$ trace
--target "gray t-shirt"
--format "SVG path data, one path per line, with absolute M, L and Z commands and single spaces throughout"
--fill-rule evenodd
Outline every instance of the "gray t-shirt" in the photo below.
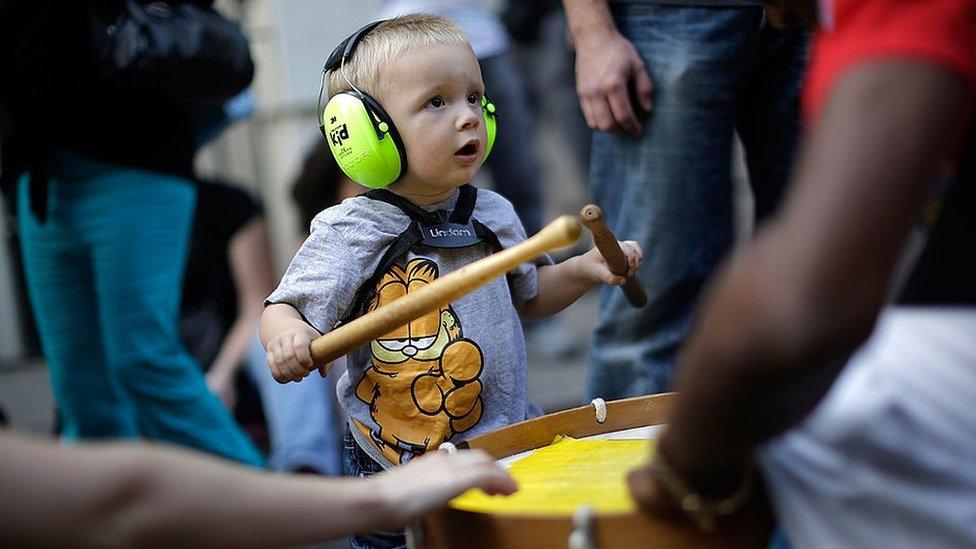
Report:
M 536 264 L 528 263 L 443 307 L 348 353 L 347 371 L 338 382 L 337 393 L 358 444 L 385 468 L 401 463 L 448 440 L 460 440 L 526 419 L 531 414 L 526 392 L 526 360 L 524 340 L 514 302 L 533 298 L 537 292 Z M 312 222 L 311 233 L 290 264 L 277 289 L 268 297 L 268 303 L 286 303 L 296 308 L 312 326 L 325 334 L 352 311 L 357 290 L 374 274 L 387 247 L 410 225 L 410 218 L 396 206 L 360 195 L 320 212 Z M 402 263 L 393 266 L 377 281 L 375 297 L 367 304 L 368 311 L 492 253 L 490 243 L 479 243 L 465 248 L 449 249 L 416 245 Z M 492 229 L 504 249 L 525 240 L 525 232 L 509 202 L 492 191 L 478 190 L 473 217 Z M 427 208 L 451 210 L 458 198 L 457 191 L 448 201 Z M 546 256 L 538 264 L 551 262 Z

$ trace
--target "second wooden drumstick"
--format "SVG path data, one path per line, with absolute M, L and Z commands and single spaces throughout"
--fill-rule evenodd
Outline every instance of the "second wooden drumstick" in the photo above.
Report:
M 596 204 L 588 204 L 581 209 L 579 216 L 582 223 L 589 229 L 592 234 L 595 245 L 606 260 L 609 270 L 615 274 L 622 276 L 626 276 L 628 269 L 627 259 L 620 246 L 614 233 L 604 224 L 602 211 Z M 629 277 L 621 288 L 632 307 L 640 308 L 647 304 L 647 297 L 637 277 Z
M 315 365 L 324 365 L 410 321 L 453 301 L 518 266 L 548 251 L 569 246 L 577 241 L 581 233 L 581 226 L 577 219 L 569 215 L 558 218 L 526 241 L 463 267 L 378 309 L 369 312 L 312 341 L 310 351 Z

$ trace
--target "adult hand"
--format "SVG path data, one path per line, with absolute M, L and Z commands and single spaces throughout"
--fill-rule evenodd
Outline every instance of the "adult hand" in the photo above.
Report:
M 577 88 L 583 113 L 590 128 L 604 131 L 615 132 L 623 129 L 634 135 L 642 134 L 642 127 L 630 98 L 630 89 L 634 90 L 640 108 L 649 114 L 652 107 L 653 84 L 644 64 L 633 44 L 614 29 L 602 32 L 593 32 L 576 38 L 577 59 L 576 64 Z
M 434 509 L 444 505 L 453 498 L 472 488 L 479 488 L 490 495 L 510 495 L 518 489 L 513 478 L 485 452 L 480 450 L 467 451 L 463 450 L 452 454 L 432 452 L 419 457 L 400 467 L 375 476 L 370 479 L 383 496 L 382 500 L 388 504 L 386 528 L 398 529 Z

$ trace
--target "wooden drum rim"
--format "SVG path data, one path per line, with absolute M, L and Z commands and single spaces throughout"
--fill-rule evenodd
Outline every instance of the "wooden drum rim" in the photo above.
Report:
M 579 438 L 665 423 L 676 395 L 672 392 L 607 402 L 606 422 L 598 423 L 594 406 L 583 406 L 542 416 L 474 437 L 458 445 L 459 448 L 481 449 L 500 459 L 551 444 L 556 434 Z M 772 521 L 767 502 L 759 489 L 760 495 L 738 515 L 721 521 L 714 534 L 703 534 L 682 517 L 651 517 L 639 512 L 595 514 L 592 521 L 594 547 L 608 548 L 645 546 L 660 547 L 764 547 L 772 528 Z M 568 548 L 568 539 L 573 530 L 573 520 L 569 514 L 536 514 L 514 513 L 494 514 L 446 508 L 427 516 L 419 529 L 412 529 L 416 547 L 431 549 L 468 549 L 493 547 L 546 549 Z
M 654 395 L 629 398 L 606 402 L 607 416 L 603 423 L 598 423 L 593 405 L 578 407 L 534 418 L 473 437 L 459 444 L 458 448 L 482 449 L 498 459 L 549 445 L 558 434 L 578 438 L 609 433 L 629 429 L 664 424 L 676 393 L 664 393 Z

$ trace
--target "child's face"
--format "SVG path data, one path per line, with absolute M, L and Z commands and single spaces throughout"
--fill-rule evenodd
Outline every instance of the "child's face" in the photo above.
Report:
M 407 151 L 408 169 L 403 177 L 392 189 L 409 195 L 439 198 L 472 179 L 484 160 L 487 140 L 481 105 L 484 88 L 479 65 L 470 47 L 465 44 L 417 46 L 401 56 L 387 73 L 386 92 L 381 101 L 400 133 Z

